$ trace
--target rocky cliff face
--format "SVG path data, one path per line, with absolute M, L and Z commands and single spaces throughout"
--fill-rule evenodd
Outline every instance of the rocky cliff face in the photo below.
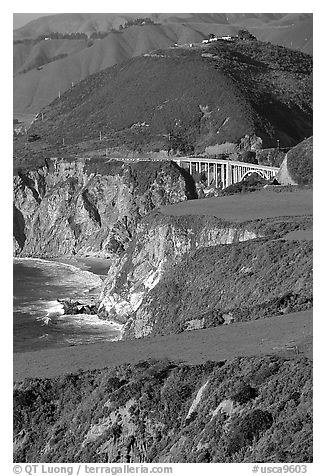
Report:
M 280 169 L 276 177 L 278 181 L 281 185 L 297 185 L 297 184 L 292 178 L 288 170 L 287 161 L 287 153 L 280 167 Z
M 122 162 L 96 162 L 88 160 L 70 162 L 53 159 L 37 170 L 19 173 L 14 178 L 14 252 L 16 256 L 53 257 L 63 255 L 95 256 L 108 257 L 119 254 L 125 249 L 135 230 L 138 221 L 150 211 L 159 206 L 197 197 L 191 178 L 173 162 L 140 162 L 128 165 Z
M 133 326 L 133 337 L 142 337 L 147 335 L 151 332 L 153 323 L 141 305 L 144 299 L 148 294 L 160 281 L 165 273 L 179 263 L 184 255 L 195 249 L 222 244 L 228 244 L 250 240 L 258 237 L 259 233 L 249 227 L 238 225 L 229 225 L 213 217 L 201 217 L 187 216 L 179 217 L 165 216 L 158 212 L 154 212 L 139 223 L 135 236 L 127 251 L 120 259 L 116 259 L 111 267 L 102 291 L 101 298 L 100 312 L 102 316 L 107 316 L 125 324 L 124 334 Z
M 135 235 L 126 252 L 113 262 L 101 292 L 99 311 L 101 316 L 123 324 L 122 338 L 126 339 L 171 333 L 228 323 L 238 320 L 246 320 L 310 308 L 312 304 L 312 246 L 276 240 L 292 229 L 311 226 L 309 220 L 296 217 L 274 222 L 270 220 L 231 224 L 214 217 L 202 216 L 169 216 L 154 210 L 138 224 Z

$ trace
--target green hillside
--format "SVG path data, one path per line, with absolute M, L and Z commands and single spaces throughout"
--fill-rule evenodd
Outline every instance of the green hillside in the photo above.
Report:
M 312 60 L 309 55 L 258 41 L 238 41 L 232 42 L 218 42 L 214 46 L 157 50 L 151 54 L 138 57 L 86 78 L 42 110 L 43 120 L 39 117 L 32 127 L 30 132 L 41 137 L 41 142 L 53 147 L 62 145 L 73 146 L 82 142 L 93 141 L 89 147 L 96 148 L 122 148 L 138 152 L 173 148 L 185 153 L 202 151 L 207 145 L 228 142 L 235 142 L 245 135 L 254 133 L 262 138 L 264 147 L 275 146 L 277 138 L 285 146 L 293 146 L 312 133 Z M 100 132 L 102 141 L 98 141 Z
M 14 462 L 89 463 L 209 463 L 270 462 L 307 463 L 312 461 L 312 421 L 311 362 L 303 356 L 290 359 L 279 356 L 266 356 L 261 358 L 247 357 L 192 366 L 174 362 L 149 360 L 132 365 L 123 365 L 112 370 L 106 369 L 84 372 L 48 379 L 28 379 L 15 385 L 14 394 Z
M 174 44 L 187 44 L 200 41 L 211 33 L 218 35 L 236 35 L 241 28 L 249 29 L 259 40 L 266 41 L 312 54 L 312 14 L 262 14 L 256 13 L 236 14 L 198 13 L 168 14 L 116 14 L 74 13 L 66 14 L 49 15 L 37 19 L 14 31 L 14 73 L 19 72 L 14 78 L 14 113 L 36 113 L 56 97 L 59 90 L 63 92 L 70 88 L 71 82 L 77 83 L 89 75 L 130 58 L 161 48 L 165 48 Z M 70 35 L 84 35 L 84 39 L 79 41 L 79 46 L 73 45 L 77 40 L 71 40 L 59 39 L 48 41 L 38 41 L 39 37 L 50 36 Z M 150 18 L 151 24 L 129 26 L 120 30 L 121 26 L 135 22 L 135 18 L 144 17 Z M 68 61 L 51 51 L 55 48 L 70 56 Z M 36 68 L 43 66 L 41 74 Z M 49 65 L 49 55 L 52 61 Z
M 229 318 L 235 321 L 248 321 L 280 314 L 310 309 L 312 305 L 312 242 L 280 241 L 262 243 L 249 242 L 231 245 L 220 245 L 199 250 L 184 259 L 181 264 L 174 266 L 173 272 L 167 273 L 162 280 L 149 294 L 142 306 L 151 317 L 153 324 L 152 335 L 158 335 L 182 332 L 194 325 L 209 327 L 221 325 Z

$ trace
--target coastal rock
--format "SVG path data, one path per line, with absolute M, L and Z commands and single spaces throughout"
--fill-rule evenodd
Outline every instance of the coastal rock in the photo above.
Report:
M 152 210 L 162 205 L 171 204 L 196 197 L 195 187 L 190 176 L 173 162 L 138 162 L 129 164 L 115 161 L 108 162 L 89 160 L 68 161 L 51 159 L 42 168 L 32 171 L 20 171 L 14 178 L 14 256 L 53 257 L 67 255 L 110 257 L 121 253 L 126 249 L 140 219 Z
M 98 306 L 95 304 L 87 302 L 86 303 L 82 303 L 78 301 L 74 301 L 70 299 L 64 300 L 59 299 L 57 300 L 63 307 L 64 314 L 69 315 L 82 314 L 95 315 L 97 314 Z

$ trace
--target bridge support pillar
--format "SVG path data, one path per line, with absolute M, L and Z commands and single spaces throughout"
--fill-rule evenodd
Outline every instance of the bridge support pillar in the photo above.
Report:
M 239 182 L 240 178 L 239 177 L 239 167 L 237 166 L 235 166 L 235 179 L 234 183 L 235 183 Z
M 222 188 L 225 188 L 225 168 L 224 164 L 221 164 L 221 174 Z
M 255 164 L 250 164 L 234 161 L 205 159 L 193 157 L 194 158 L 187 157 L 175 159 L 173 160 L 181 167 L 189 168 L 190 175 L 194 175 L 196 171 L 198 173 L 206 172 L 207 186 L 211 186 L 213 184 L 216 188 L 220 181 L 223 189 L 242 180 L 244 176 L 246 176 L 250 173 L 256 172 L 263 177 L 270 179 L 276 175 L 279 169 L 275 167 L 260 166 Z
M 226 177 L 225 186 L 227 187 L 231 185 L 232 183 L 232 171 L 231 164 L 227 163 L 226 166 Z

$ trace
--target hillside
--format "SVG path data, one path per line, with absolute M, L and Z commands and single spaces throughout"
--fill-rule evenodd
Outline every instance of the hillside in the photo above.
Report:
M 303 38 L 296 38 L 296 45 L 302 40 L 309 41 L 312 35 L 312 14 L 289 13 L 284 13 L 119 13 L 66 13 L 64 14 L 49 15 L 30 22 L 26 25 L 14 31 L 14 39 L 35 38 L 40 35 L 52 32 L 80 32 L 88 35 L 100 31 L 109 31 L 113 28 L 117 29 L 127 21 L 139 17 L 149 17 L 157 24 L 179 24 L 191 27 L 209 28 L 214 33 L 226 34 L 233 33 L 236 28 L 255 28 L 258 37 L 264 40 L 263 34 L 282 35 L 280 30 L 284 29 L 290 32 L 295 27 L 303 27 L 310 24 L 310 33 Z M 266 28 L 269 32 L 265 33 Z
M 143 333 L 153 335 L 161 335 L 181 332 L 194 329 L 220 326 L 232 322 L 239 322 L 264 318 L 279 314 L 311 309 L 313 300 L 312 291 L 312 242 L 282 241 L 269 242 L 251 242 L 238 244 L 213 246 L 199 250 L 184 257 L 180 263 L 173 266 L 173 272 L 166 272 L 159 283 L 149 292 L 125 327 L 124 338 L 140 337 Z
M 88 14 L 69 14 L 51 15 L 37 19 L 14 31 L 14 113 L 36 113 L 58 95 L 58 91 L 64 92 L 70 87 L 72 82 L 76 83 L 92 74 L 122 61 L 158 48 L 165 48 L 176 43 L 182 44 L 200 41 L 210 33 L 219 35 L 236 34 L 240 28 L 248 28 L 259 39 L 302 51 L 312 54 L 312 14 L 215 14 Z M 46 35 L 57 31 L 62 34 L 78 32 L 89 36 L 100 33 L 110 33 L 105 38 L 92 41 L 80 40 L 78 47 L 73 47 L 64 40 L 55 40 L 56 46 L 49 45 L 54 40 L 35 43 L 31 40 L 41 35 Z M 119 31 L 119 26 L 139 16 L 149 17 L 155 24 L 133 26 Z M 57 49 L 70 57 L 60 57 L 58 53 L 51 52 L 52 63 L 48 64 L 49 57 L 48 48 Z M 43 66 L 42 73 L 34 68 Z
M 183 153 L 200 152 L 208 145 L 227 142 L 237 142 L 246 134 L 262 137 L 264 147 L 275 146 L 277 139 L 284 146 L 293 146 L 312 133 L 312 60 L 309 55 L 258 41 L 238 41 L 232 42 L 221 41 L 214 45 L 158 50 L 151 54 L 138 57 L 90 76 L 75 86 L 42 110 L 43 121 L 40 114 L 29 132 L 41 137 L 36 146 L 60 147 L 65 140 L 65 147 L 77 153 L 84 149 L 106 149 L 140 152 L 164 149 L 179 150 Z M 16 155 L 30 157 L 33 146 L 23 140 L 21 146 L 16 148 Z
M 287 157 L 287 168 L 289 173 L 291 177 L 297 184 L 302 185 L 312 185 L 313 181 L 313 138 L 311 137 L 300 143 L 295 147 L 288 152 Z
M 287 357 L 275 356 L 244 357 L 192 366 L 177 362 L 150 360 L 115 368 L 76 373 L 51 379 L 28 379 L 15 385 L 14 394 L 14 462 L 89 463 L 203 463 L 276 462 L 303 463 L 312 462 L 312 363 L 303 356 Z
M 312 245 L 307 234 L 307 240 L 298 241 L 295 234 L 291 237 L 290 232 L 300 232 L 312 229 L 312 191 L 292 192 L 285 193 L 261 192 L 203 200 L 197 200 L 165 207 L 146 216 L 139 224 L 135 234 L 121 260 L 110 269 L 102 290 L 99 311 L 103 317 L 123 323 L 122 338 L 129 338 L 176 333 L 187 330 L 218 326 L 232 322 L 263 318 L 278 314 L 310 309 L 312 305 Z

